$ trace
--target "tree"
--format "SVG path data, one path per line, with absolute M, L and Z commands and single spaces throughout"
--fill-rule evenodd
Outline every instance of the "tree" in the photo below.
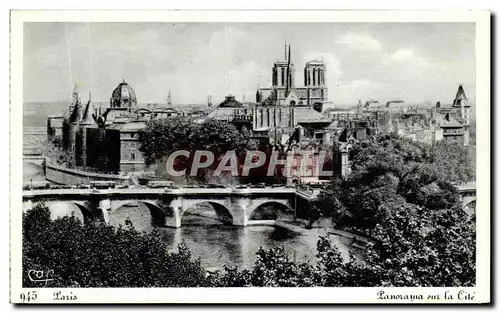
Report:
M 202 123 L 195 123 L 191 119 L 184 117 L 172 117 L 174 118 L 152 120 L 147 123 L 145 128 L 139 134 L 139 139 L 142 144 L 140 149 L 144 156 L 147 166 L 155 163 L 159 164 L 159 175 L 166 175 L 166 162 L 169 155 L 173 152 L 179 150 L 185 150 L 191 153 L 189 157 L 177 157 L 174 164 L 174 168 L 176 171 L 186 169 L 186 177 L 190 172 L 194 155 L 197 150 L 209 151 L 213 153 L 215 157 L 214 163 L 208 169 L 199 169 L 197 177 L 198 180 L 207 181 L 209 172 L 216 169 L 223 155 L 229 151 L 235 151 L 239 161 L 238 164 L 243 165 L 241 158 L 244 158 L 245 152 L 249 149 L 255 148 L 255 143 L 248 132 L 241 132 L 232 124 L 223 121 L 213 120 L 208 120 Z
M 475 146 L 469 146 L 465 147 L 451 142 L 441 141 L 434 144 L 431 149 L 430 162 L 443 176 L 447 177 L 448 181 L 456 183 L 474 181 L 475 179 L 475 158 L 470 157 L 475 151 Z
M 257 259 L 252 271 L 252 278 L 251 280 L 252 286 L 263 287 L 307 287 L 314 286 L 314 282 L 313 267 L 307 262 L 297 262 L 291 261 L 283 247 L 277 247 L 266 251 L 261 248 L 257 253 Z
M 29 270 L 53 270 L 53 280 L 47 287 L 269 287 L 308 287 L 315 286 L 338 287 L 373 286 L 475 286 L 475 221 L 468 218 L 462 211 L 451 208 L 435 211 L 432 217 L 428 217 L 421 206 L 402 202 L 400 197 L 397 201 L 387 201 L 382 205 L 379 215 L 380 222 L 373 231 L 373 242 L 367 246 L 363 259 L 358 259 L 352 256 L 346 261 L 335 245 L 326 237 L 320 237 L 317 246 L 317 263 L 291 261 L 283 247 L 266 250 L 260 249 L 257 253 L 257 259 L 252 269 L 239 270 L 234 267 L 225 266 L 223 270 L 206 275 L 199 259 L 194 260 L 186 245 L 180 244 L 177 252 L 168 252 L 157 230 L 145 235 L 137 232 L 130 223 L 128 227 L 115 227 L 99 222 L 88 222 L 84 224 L 73 216 L 51 220 L 48 208 L 39 205 L 23 215 L 23 287 L 44 287 L 30 279 Z
M 401 196 L 406 202 L 418 205 L 430 210 L 449 208 L 457 205 L 459 198 L 454 187 L 450 184 L 449 177 L 461 169 L 465 159 L 460 159 L 461 148 L 450 148 L 448 143 L 437 147 L 432 147 L 397 136 L 380 136 L 373 140 L 362 141 L 354 145 L 350 153 L 352 168 L 351 174 L 344 180 L 333 180 L 320 195 L 321 208 L 325 216 L 331 216 L 339 227 L 361 232 L 370 235 L 375 226 L 380 222 L 380 208 L 387 201 L 401 201 Z M 450 158 L 456 161 L 455 165 L 448 164 L 445 169 L 442 161 L 437 161 L 439 154 L 445 154 Z M 456 151 L 454 153 L 446 154 L 447 150 Z
M 384 286 L 474 286 L 475 268 L 475 231 L 474 224 L 462 210 L 456 188 L 449 182 L 451 177 L 468 178 L 462 167 L 468 161 L 462 157 L 465 149 L 445 143 L 430 147 L 394 136 L 382 136 L 371 142 L 359 142 L 351 151 L 353 173 L 345 180 L 332 181 L 320 195 L 323 211 L 336 220 L 337 226 L 354 232 L 360 231 L 372 238 L 373 242 L 366 251 L 363 264 L 348 262 L 345 266 L 351 267 L 349 285 Z M 364 273 L 364 277 L 356 277 L 357 273 Z M 442 160 L 447 158 L 452 160 L 447 163 Z M 329 270 L 323 272 L 335 271 L 334 266 Z M 336 264 L 337 272 L 340 268 Z
M 88 222 L 84 224 L 74 216 L 70 216 L 51 220 L 48 208 L 44 206 L 38 206 L 23 215 L 23 287 L 44 287 L 38 283 L 31 280 L 29 274 L 29 270 L 53 270 L 54 280 L 48 287 L 67 287 L 71 286 L 86 287 L 192 287 L 205 285 L 205 272 L 201 265 L 200 260 L 193 260 L 191 255 L 185 244 L 179 245 L 178 252 L 169 253 L 158 232 L 154 231 L 149 234 L 142 234 L 135 230 L 131 224 L 126 227 L 114 227 L 101 222 Z
M 178 150 L 186 150 L 191 151 L 194 143 L 193 139 L 195 128 L 192 119 L 179 116 L 177 117 L 162 119 L 155 119 L 148 121 L 145 128 L 139 132 L 139 141 L 142 143 L 140 149 L 144 156 L 146 165 L 150 165 L 167 156 L 172 152 Z

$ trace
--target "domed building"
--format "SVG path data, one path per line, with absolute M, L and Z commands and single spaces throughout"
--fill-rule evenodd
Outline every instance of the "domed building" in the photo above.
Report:
M 137 108 L 137 100 L 135 92 L 124 80 L 113 90 L 112 95 L 110 99 L 110 107 L 113 108 L 129 108 L 127 109 Z
M 225 108 L 229 108 L 242 107 L 242 103 L 236 100 L 234 95 L 227 95 L 225 98 L 225 100 L 219 104 L 219 107 Z

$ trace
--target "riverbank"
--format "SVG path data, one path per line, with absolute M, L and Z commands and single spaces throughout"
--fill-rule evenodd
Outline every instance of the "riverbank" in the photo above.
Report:
M 51 163 L 47 163 L 45 169 L 45 179 L 51 182 L 62 185 L 90 184 L 91 181 L 101 180 L 108 181 L 113 181 L 119 184 L 127 184 L 130 179 L 130 176 L 122 175 L 105 174 L 92 172 L 66 168 L 67 167 L 56 165 Z

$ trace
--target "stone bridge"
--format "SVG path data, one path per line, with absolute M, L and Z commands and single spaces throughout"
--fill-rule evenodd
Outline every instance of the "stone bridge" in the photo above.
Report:
M 52 210 L 56 210 L 62 206 L 70 207 L 85 220 L 101 219 L 109 223 L 116 221 L 119 211 L 129 206 L 134 206 L 139 203 L 145 205 L 149 210 L 152 220 L 155 225 L 174 227 L 180 227 L 185 213 L 191 211 L 198 205 L 207 203 L 212 206 L 218 218 L 232 225 L 245 226 L 258 223 L 258 212 L 270 205 L 281 214 L 294 214 L 296 190 L 295 188 L 248 188 L 244 189 L 222 188 L 199 188 L 161 189 L 132 188 L 128 189 L 51 189 L 23 191 L 23 210 L 26 211 L 43 202 Z

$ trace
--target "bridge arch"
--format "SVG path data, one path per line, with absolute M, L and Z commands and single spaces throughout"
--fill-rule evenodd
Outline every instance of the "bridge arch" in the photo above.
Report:
M 73 202 L 80 210 L 84 218 L 84 221 L 91 221 L 95 220 L 96 217 L 92 211 L 90 202 L 85 201 L 73 201 Z
M 227 208 L 226 204 L 221 201 L 216 201 L 208 200 L 202 199 L 204 200 L 190 201 L 185 203 L 179 216 L 179 224 L 182 225 L 183 219 L 186 214 L 189 215 L 199 216 L 219 221 L 225 225 L 234 225 L 234 218 L 233 214 L 230 209 Z
M 75 201 L 45 201 L 39 203 L 46 206 L 50 210 L 51 219 L 55 219 L 60 218 L 65 216 L 69 216 L 73 215 L 83 223 L 85 223 L 94 220 L 95 216 L 93 215 L 89 205 L 86 203 Z
M 113 206 L 114 206 L 113 212 L 110 219 L 112 224 L 118 225 L 119 224 L 125 225 L 125 220 L 130 219 L 135 228 L 139 230 L 152 226 L 156 226 L 160 227 L 165 226 L 169 223 L 168 219 L 174 219 L 175 215 L 173 209 L 163 205 L 159 201 L 147 200 L 125 200 L 121 201 L 116 201 Z
M 463 206 L 463 210 L 469 215 L 474 215 L 476 211 L 476 199 L 470 199 L 470 200 L 465 202 Z
M 281 217 L 288 216 L 293 217 L 294 211 L 288 201 L 284 200 L 269 200 L 256 203 L 251 209 L 247 211 L 248 220 L 275 220 Z

